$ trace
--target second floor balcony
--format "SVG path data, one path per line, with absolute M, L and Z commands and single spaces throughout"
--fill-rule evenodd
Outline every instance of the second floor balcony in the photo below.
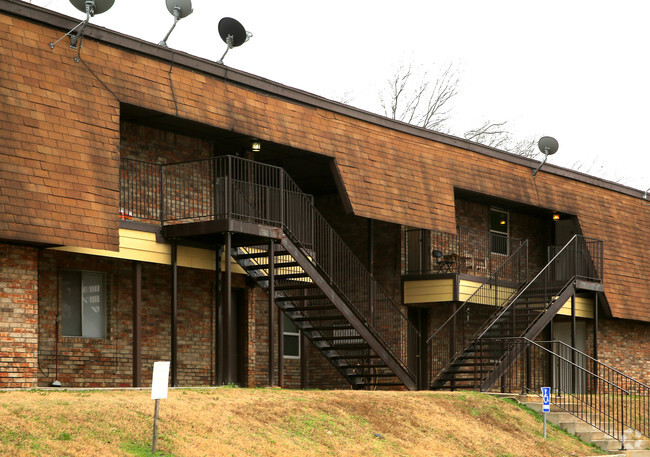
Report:
M 408 276 L 439 274 L 461 274 L 482 277 L 486 277 L 497 268 L 514 252 L 523 244 L 524 240 L 512 238 L 498 234 L 467 227 L 459 226 L 456 234 L 416 229 L 409 229 L 404 232 L 405 260 L 403 273 Z M 518 268 L 517 275 L 525 278 L 527 274 L 527 258 L 523 258 L 514 268 Z

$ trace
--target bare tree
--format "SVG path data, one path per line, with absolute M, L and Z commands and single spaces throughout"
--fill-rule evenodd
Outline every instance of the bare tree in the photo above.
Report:
M 457 94 L 460 80 L 457 70 L 450 63 L 436 78 L 430 78 L 427 71 L 420 76 L 416 75 L 411 65 L 399 67 L 395 74 L 387 82 L 387 88 L 380 93 L 380 103 L 385 115 L 390 118 L 429 129 L 445 133 L 451 133 L 448 123 L 451 118 L 452 107 L 451 102 Z M 487 121 L 477 128 L 466 131 L 462 136 L 466 139 L 528 157 L 533 157 L 537 155 L 534 139 L 514 140 L 511 133 L 506 129 L 507 121 L 501 122 Z
M 384 113 L 387 117 L 433 130 L 441 130 L 446 128 L 446 123 L 450 117 L 451 108 L 448 103 L 457 95 L 459 80 L 457 72 L 450 64 L 443 72 L 434 79 L 430 79 L 426 71 L 418 81 L 414 81 L 413 70 L 411 64 L 407 67 L 400 66 L 394 76 L 388 80 L 388 89 L 380 94 L 380 102 Z
M 480 127 L 466 131 L 463 135 L 465 139 L 510 152 L 525 157 L 533 158 L 539 156 L 540 152 L 536 147 L 537 141 L 533 138 L 527 138 L 520 140 L 513 139 L 511 132 L 506 127 L 508 121 L 498 122 L 486 121 Z

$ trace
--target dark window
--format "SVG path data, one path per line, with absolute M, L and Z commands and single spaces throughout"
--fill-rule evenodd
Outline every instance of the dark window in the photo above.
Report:
M 71 336 L 93 338 L 104 338 L 106 333 L 105 329 L 106 325 L 105 292 L 104 274 L 93 272 L 64 270 L 61 277 L 61 330 L 63 336 Z
M 284 348 L 284 358 L 300 358 L 300 331 L 296 325 L 283 313 L 283 320 L 284 330 L 283 334 Z
M 491 252 L 496 254 L 509 255 L 509 245 L 508 241 L 509 231 L 509 214 L 504 211 L 494 209 L 490 209 L 490 236 Z

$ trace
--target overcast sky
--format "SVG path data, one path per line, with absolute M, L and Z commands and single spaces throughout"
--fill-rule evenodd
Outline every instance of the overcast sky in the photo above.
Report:
M 358 108 L 381 113 L 378 94 L 401 63 L 433 71 L 451 64 L 457 68 L 460 78 L 459 94 L 453 104 L 453 131 L 460 133 L 487 120 L 508 122 L 513 134 L 522 138 L 550 135 L 557 139 L 561 148 L 548 162 L 568 167 L 581 160 L 592 173 L 644 191 L 650 187 L 650 145 L 645 141 L 650 122 L 650 65 L 648 56 L 650 1 L 623 1 L 616 3 L 590 0 L 498 1 L 475 0 L 442 2 L 405 0 L 399 2 L 355 0 L 319 2 L 299 1 L 238 0 L 234 1 L 192 0 L 194 13 L 180 21 L 168 41 L 168 47 L 217 61 L 226 49 L 216 30 L 220 17 L 236 17 L 253 35 L 253 39 L 226 55 L 226 65 L 335 100 L 345 99 Z M 158 44 L 174 22 L 163 0 L 116 0 L 112 9 L 91 19 L 92 23 Z M 35 4 L 81 19 L 85 16 L 65 0 L 31 0 Z

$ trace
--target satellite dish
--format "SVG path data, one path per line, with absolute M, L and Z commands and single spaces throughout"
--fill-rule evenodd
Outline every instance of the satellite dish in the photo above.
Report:
M 84 12 L 92 16 L 103 13 L 109 10 L 113 5 L 115 0 L 70 0 L 70 3 L 81 12 Z
M 538 147 L 543 154 L 548 155 L 552 155 L 556 153 L 559 147 L 558 141 L 554 137 L 545 136 L 540 139 L 538 143 Z
M 233 18 L 225 17 L 220 20 L 218 26 L 218 32 L 223 41 L 227 44 L 227 48 L 220 60 L 216 63 L 222 64 L 225 56 L 231 48 L 240 46 L 252 37 L 252 33 L 246 31 L 244 27 L 240 22 Z
M 167 46 L 167 40 L 174 29 L 176 25 L 179 20 L 186 17 L 192 13 L 193 11 L 191 4 L 191 0 L 166 0 L 166 5 L 168 10 L 174 17 L 174 22 L 172 26 L 164 38 L 158 45 Z
M 49 47 L 53 50 L 57 43 L 66 36 L 70 36 L 70 47 L 74 49 L 78 49 L 84 34 L 85 28 L 92 16 L 106 12 L 113 6 L 115 0 L 70 0 L 70 3 L 78 10 L 86 13 L 86 19 L 72 29 L 54 43 L 49 43 Z M 78 63 L 79 57 L 75 57 L 75 61 Z M 72 33 L 79 29 L 75 34 Z
M 168 10 L 172 15 L 176 16 L 176 11 L 178 11 L 178 18 L 181 19 L 186 17 L 190 15 L 193 11 L 191 3 L 191 0 L 166 0 L 166 5 Z
M 535 177 L 540 168 L 546 163 L 548 156 L 556 153 L 559 147 L 559 143 L 555 138 L 547 136 L 543 136 L 538 142 L 538 147 L 544 155 L 544 159 L 536 169 L 532 173 L 533 177 Z

